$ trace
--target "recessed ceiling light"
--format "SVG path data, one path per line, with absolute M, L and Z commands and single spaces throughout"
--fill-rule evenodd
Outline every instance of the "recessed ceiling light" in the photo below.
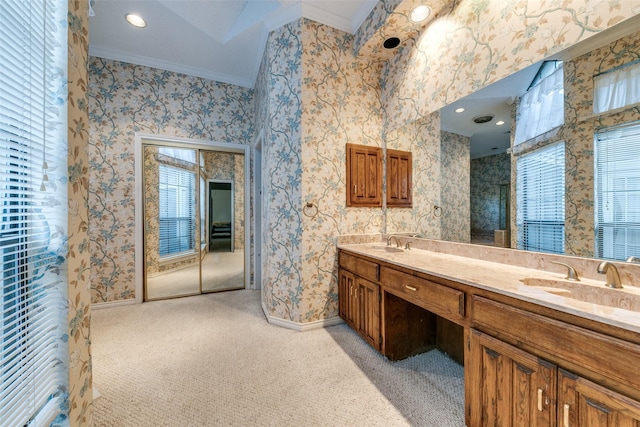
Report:
M 457 113 L 461 113 L 465 111 L 465 108 L 459 107 L 461 108 L 458 108 L 454 111 Z
M 410 17 L 411 21 L 416 22 L 421 22 L 425 20 L 430 14 L 431 10 L 428 6 L 424 5 L 420 5 L 413 9 L 410 15 Z
M 505 121 L 499 120 L 501 121 L 497 121 L 496 124 L 496 125 L 501 126 L 505 124 Z
M 144 19 L 138 15 L 134 14 L 127 14 L 125 18 L 126 18 L 127 22 L 128 22 L 132 25 L 139 28 L 143 28 L 147 25 Z

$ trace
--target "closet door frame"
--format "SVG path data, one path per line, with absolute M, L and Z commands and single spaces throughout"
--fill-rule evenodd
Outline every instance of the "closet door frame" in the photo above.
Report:
M 244 154 L 244 174 L 245 180 L 244 184 L 245 198 L 244 203 L 245 207 L 244 224 L 245 229 L 244 246 L 245 263 L 244 280 L 245 289 L 250 289 L 250 281 L 252 266 L 250 262 L 251 244 L 250 197 L 250 145 L 237 144 L 177 137 L 140 133 L 136 133 L 134 150 L 135 162 L 135 296 L 136 304 L 143 303 L 144 289 L 143 285 L 144 277 L 144 235 L 143 231 L 144 223 L 143 178 L 143 145 L 171 146 L 179 148 L 192 149 L 198 149 L 229 153 Z

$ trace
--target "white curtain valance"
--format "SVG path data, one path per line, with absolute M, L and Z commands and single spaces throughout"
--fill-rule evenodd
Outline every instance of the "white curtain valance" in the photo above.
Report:
M 594 113 L 597 114 L 620 108 L 640 102 L 640 62 L 635 62 L 594 77 L 594 98 L 593 103 Z
M 563 67 L 561 66 L 551 74 L 545 78 L 537 85 L 532 88 L 522 96 L 518 109 L 514 145 L 518 144 L 533 138 L 563 124 L 564 122 L 564 100 Z

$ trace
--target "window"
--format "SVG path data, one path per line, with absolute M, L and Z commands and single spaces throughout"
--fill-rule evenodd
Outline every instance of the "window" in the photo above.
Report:
M 66 56 L 67 52 L 66 27 L 58 24 L 66 21 L 66 2 L 39 0 L 2 0 L 0 4 L 0 56 L 2 60 L 0 72 L 0 269 L 2 276 L 0 291 L 1 320 L 0 329 L 0 426 L 49 426 L 57 416 L 64 417 L 63 408 L 67 383 L 67 345 L 65 339 L 67 328 L 65 260 L 67 215 L 66 174 L 67 167 L 66 114 Z
M 517 158 L 517 213 L 518 249 L 557 253 L 564 253 L 564 215 L 565 169 L 564 141 L 537 150 Z
M 195 202 L 195 173 L 191 171 L 161 164 L 159 168 L 159 240 L 160 246 L 159 253 L 160 257 L 168 257 L 195 250 L 195 214 L 194 210 Z
M 640 62 L 634 62 L 594 76 L 594 101 L 593 103 L 594 113 L 601 113 L 625 107 L 636 103 L 640 103 Z
M 595 208 L 596 256 L 602 258 L 622 260 L 630 256 L 638 256 L 640 252 L 640 166 L 640 121 L 631 124 L 603 129 L 595 134 L 595 172 L 596 176 L 595 189 Z
M 554 61 L 543 62 L 541 69 L 534 79 L 532 85 L 522 97 L 518 106 L 514 144 L 516 145 L 540 135 L 557 127 L 564 123 L 564 98 L 563 69 L 562 62 Z

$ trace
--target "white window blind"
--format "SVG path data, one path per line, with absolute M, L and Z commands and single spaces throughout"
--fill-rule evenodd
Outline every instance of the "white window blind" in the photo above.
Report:
M 564 123 L 564 98 L 563 67 L 561 64 L 557 69 L 534 86 L 527 91 L 521 98 L 518 108 L 514 141 L 515 145 L 533 138 L 559 126 Z
M 160 245 L 159 254 L 162 257 L 174 256 L 182 253 L 195 251 L 195 211 L 196 205 L 195 180 L 196 174 L 191 171 L 161 164 L 159 168 L 159 241 Z
M 65 21 L 67 2 L 39 0 L 1 0 L 0 5 L 0 149 L 0 268 L 2 276 L 0 303 L 2 317 L 0 331 L 0 426 L 48 426 L 57 417 L 66 417 L 63 409 L 67 387 L 67 345 L 65 339 L 67 331 L 66 290 L 67 283 L 65 270 L 67 207 L 66 194 L 67 147 L 66 138 L 66 56 L 67 46 Z
M 595 136 L 595 157 L 596 179 L 595 188 L 596 198 L 596 257 L 621 260 L 631 256 L 640 256 L 640 121 L 633 124 L 609 128 L 597 132 Z
M 594 85 L 594 99 L 593 103 L 594 113 L 601 113 L 631 105 L 640 102 L 640 61 L 634 63 L 628 64 L 593 77 Z
M 518 249 L 557 253 L 564 253 L 565 179 L 565 166 L 564 141 L 537 150 L 517 158 L 517 215 Z

